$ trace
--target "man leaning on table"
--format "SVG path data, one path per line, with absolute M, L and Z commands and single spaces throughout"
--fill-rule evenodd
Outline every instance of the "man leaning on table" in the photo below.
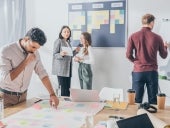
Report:
M 4 100 L 4 106 L 7 107 L 14 105 L 15 105 L 26 100 L 27 96 L 27 90 L 30 83 L 31 77 L 34 70 L 36 74 L 37 74 L 48 91 L 50 95 L 50 105 L 54 105 L 54 107 L 57 107 L 59 103 L 59 99 L 56 96 L 53 89 L 47 73 L 42 64 L 38 50 L 40 47 L 44 45 L 46 41 L 46 37 L 44 33 L 41 29 L 37 28 L 31 28 L 23 38 L 16 42 L 3 46 L 0 50 L 0 96 L 5 99 Z

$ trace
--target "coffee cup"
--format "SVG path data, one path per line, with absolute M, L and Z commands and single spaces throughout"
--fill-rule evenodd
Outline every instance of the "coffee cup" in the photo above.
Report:
M 158 109 L 164 109 L 165 107 L 165 101 L 166 95 L 164 93 L 160 93 L 158 94 L 157 95 L 157 105 Z
M 166 126 L 163 127 L 165 128 L 170 128 L 170 125 L 166 125 Z
M 133 105 L 135 102 L 135 93 L 136 95 L 135 90 L 131 89 L 129 89 L 127 90 L 128 96 L 128 103 L 129 105 Z

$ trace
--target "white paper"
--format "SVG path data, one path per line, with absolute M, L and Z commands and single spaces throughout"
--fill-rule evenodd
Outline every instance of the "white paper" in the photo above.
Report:
M 123 89 L 113 88 L 106 87 L 102 88 L 102 89 L 99 94 L 100 100 L 113 100 L 114 96 L 115 95 L 119 95 L 120 97 L 119 96 L 119 101 L 123 101 Z
M 48 95 L 42 94 L 40 94 L 35 97 L 42 100 L 49 100 L 50 98 L 50 96 Z
M 62 47 L 62 51 L 68 52 L 67 53 L 68 56 L 73 56 L 73 52 L 71 48 L 69 47 Z

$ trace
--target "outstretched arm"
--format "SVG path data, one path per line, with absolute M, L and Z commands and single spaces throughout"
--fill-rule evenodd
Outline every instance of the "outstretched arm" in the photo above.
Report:
M 41 80 L 44 85 L 48 91 L 50 95 L 50 105 L 57 108 L 58 104 L 59 104 L 59 100 L 57 96 L 56 96 L 54 91 L 52 87 L 52 85 L 48 76 L 46 76 Z

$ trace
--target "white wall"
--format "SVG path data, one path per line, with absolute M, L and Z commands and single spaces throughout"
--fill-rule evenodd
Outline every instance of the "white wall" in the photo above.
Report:
M 57 83 L 57 80 L 55 76 L 51 76 L 51 63 L 53 44 L 54 41 L 58 36 L 59 31 L 62 25 L 68 24 L 68 10 L 67 6 L 68 2 L 76 2 L 76 0 L 63 0 L 59 2 L 56 0 L 26 0 L 27 6 L 26 4 L 27 10 L 27 29 L 37 26 L 44 30 L 47 36 L 48 40 L 45 46 L 40 51 L 42 55 L 41 57 L 45 66 L 54 82 Z M 93 88 L 100 90 L 104 86 L 114 87 L 119 88 L 124 88 L 124 91 L 131 87 L 130 77 L 133 65 L 125 58 L 126 47 L 122 48 L 95 48 L 95 65 L 93 75 L 94 75 L 93 84 Z M 146 13 L 150 13 L 154 14 L 156 18 L 156 22 L 155 27 L 153 31 L 159 32 L 160 23 L 163 18 L 170 18 L 170 16 L 168 13 L 170 10 L 169 6 L 170 2 L 169 0 L 157 0 L 155 3 L 155 0 L 128 0 L 128 37 L 132 33 L 140 29 L 141 27 L 141 16 Z M 40 88 L 38 79 L 38 77 L 34 77 L 31 83 L 29 97 L 37 95 L 37 91 L 33 91 L 35 87 L 35 80 L 37 83 L 37 89 L 39 89 L 38 93 L 42 92 L 46 92 L 44 88 Z M 79 88 L 79 82 L 77 74 L 77 68 L 78 64 L 74 63 L 73 68 L 72 87 Z M 80 0 L 77 2 L 87 2 L 87 0 Z M 93 2 L 95 0 L 88 0 L 89 2 Z

